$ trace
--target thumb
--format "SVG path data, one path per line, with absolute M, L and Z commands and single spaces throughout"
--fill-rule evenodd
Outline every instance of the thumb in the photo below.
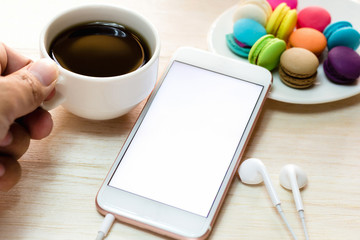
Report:
M 32 63 L 21 69 L 7 76 L 0 77 L 0 140 L 5 137 L 11 124 L 18 118 L 27 114 L 35 110 L 43 102 L 53 89 L 58 75 L 58 70 L 57 66 L 53 61 L 46 59 L 42 59 L 34 63 Z

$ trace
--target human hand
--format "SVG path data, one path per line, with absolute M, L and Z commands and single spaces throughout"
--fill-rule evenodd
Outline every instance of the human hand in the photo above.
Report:
M 0 191 L 7 191 L 19 181 L 21 173 L 21 169 L 17 160 L 25 153 L 28 148 L 30 143 L 30 139 L 41 139 L 49 135 L 52 129 L 53 123 L 50 113 L 38 107 L 44 100 L 49 99 L 53 91 L 58 74 L 58 69 L 56 64 L 50 60 L 41 59 L 41 60 L 34 62 L 16 52 L 4 44 L 0 42 L 0 146 Z

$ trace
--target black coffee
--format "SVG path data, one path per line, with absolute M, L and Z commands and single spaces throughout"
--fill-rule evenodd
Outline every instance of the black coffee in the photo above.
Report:
M 132 31 L 118 24 L 103 22 L 92 22 L 72 27 L 60 33 L 51 43 L 49 53 L 52 58 L 63 67 L 73 72 L 84 75 L 98 77 L 107 77 L 125 74 L 133 71 L 144 65 L 149 59 L 150 54 L 149 49 L 145 42 L 136 34 Z

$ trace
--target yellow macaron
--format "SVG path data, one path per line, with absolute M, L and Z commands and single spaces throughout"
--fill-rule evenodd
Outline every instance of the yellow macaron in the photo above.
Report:
M 296 25 L 297 21 L 297 11 L 294 9 L 289 9 L 291 8 L 286 5 L 286 3 L 280 3 L 276 8 L 271 15 L 266 26 L 266 30 L 268 34 L 272 34 L 276 37 L 285 40 L 283 41 L 287 41 L 289 36 L 293 31 Z

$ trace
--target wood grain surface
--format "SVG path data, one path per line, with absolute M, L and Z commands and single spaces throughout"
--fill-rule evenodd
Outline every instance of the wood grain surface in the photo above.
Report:
M 306 220 L 310 238 L 331 240 L 346 239 L 360 239 L 360 95 L 341 101 L 315 105 L 297 105 L 268 100 L 243 158 L 254 157 L 262 159 L 266 166 L 281 200 L 284 211 L 299 239 L 304 239 L 301 222 L 298 217 L 291 193 L 279 186 L 279 173 L 282 166 L 288 163 L 298 164 L 308 173 L 309 184 L 301 193 L 304 203 Z M 8 240 L 29 239 L 45 240 L 54 239 L 94 239 L 103 218 L 95 209 L 95 197 L 97 192 L 142 108 L 143 103 L 127 114 L 119 118 L 107 121 L 91 121 L 74 116 L 61 107 L 51 111 L 55 125 L 52 134 L 44 140 L 32 142 L 28 151 L 20 160 L 22 171 L 21 181 L 7 193 L 0 193 L 0 239 Z M 207 50 L 207 33 L 214 20 L 223 12 L 238 2 L 234 0 L 200 0 L 196 1 L 186 0 L 137 0 L 100 1 L 124 6 L 140 12 L 153 22 L 159 31 L 161 39 L 161 49 L 159 74 L 161 74 L 174 51 L 181 46 L 191 46 Z M 243 185 L 237 177 L 233 183 L 209 240 L 235 240 L 292 239 L 272 205 L 264 185 L 253 186 Z M 46 22 L 59 12 L 70 7 L 98 1 L 62 0 L 47 1 L 43 0 L 22 1 L 14 0 L 0 2 L 0 40 L 34 60 L 39 58 L 39 35 Z M 167 239 L 160 236 L 117 222 L 112 228 L 107 239 Z

